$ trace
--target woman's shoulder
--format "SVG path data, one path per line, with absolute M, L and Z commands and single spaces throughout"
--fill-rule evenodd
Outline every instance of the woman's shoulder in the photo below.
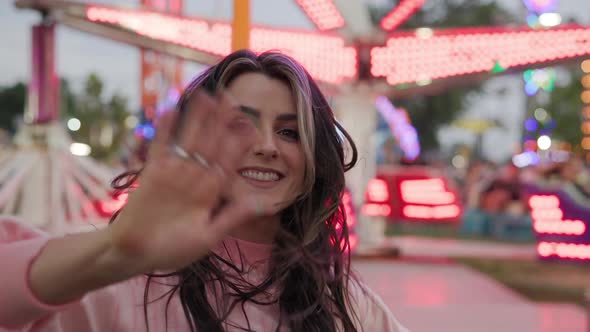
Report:
M 379 295 L 374 292 L 369 286 L 360 279 L 356 277 L 351 277 L 349 281 L 348 289 L 351 306 L 359 326 L 359 331 L 369 332 L 370 331 L 397 332 L 409 332 L 397 319 Z

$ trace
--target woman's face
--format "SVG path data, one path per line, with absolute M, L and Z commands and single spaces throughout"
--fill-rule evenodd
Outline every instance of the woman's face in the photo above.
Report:
M 242 131 L 248 135 L 248 143 L 241 157 L 233 169 L 236 175 L 236 180 L 228 195 L 230 199 L 256 195 L 265 207 L 274 207 L 273 211 L 278 212 L 292 203 L 302 191 L 305 171 L 305 164 L 304 155 L 300 142 L 295 101 L 288 86 L 282 82 L 258 73 L 246 73 L 234 79 L 226 90 L 232 98 L 236 108 L 240 112 L 248 115 L 249 119 L 245 117 L 230 124 L 230 130 Z M 252 120 L 256 125 L 256 129 L 249 123 L 244 123 Z

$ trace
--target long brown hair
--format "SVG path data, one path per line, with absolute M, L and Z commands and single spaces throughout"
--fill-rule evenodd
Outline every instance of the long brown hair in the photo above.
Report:
M 316 331 L 357 331 L 354 323 L 356 316 L 352 309 L 348 287 L 351 276 L 347 222 L 342 197 L 345 187 L 344 173 L 356 164 L 357 153 L 354 143 L 346 131 L 338 124 L 328 103 L 315 82 L 302 66 L 286 55 L 275 52 L 267 52 L 257 55 L 251 51 L 243 50 L 231 54 L 216 65 L 206 70 L 189 84 L 182 95 L 177 106 L 182 116 L 193 93 L 199 88 L 214 93 L 230 85 L 235 78 L 246 73 L 260 73 L 281 81 L 289 86 L 296 102 L 301 143 L 305 158 L 304 192 L 281 215 L 281 227 L 275 238 L 271 255 L 269 273 L 263 281 L 255 285 L 224 271 L 241 271 L 244 267 L 212 252 L 206 257 L 172 274 L 149 274 L 144 295 L 144 312 L 147 318 L 148 295 L 151 282 L 156 278 L 176 277 L 178 281 L 168 295 L 168 304 L 175 294 L 179 294 L 183 309 L 192 331 L 206 331 L 223 332 L 225 320 L 236 305 L 243 305 L 248 302 L 264 305 L 278 304 L 280 309 L 279 326 L 288 326 L 291 331 L 303 332 Z M 121 192 L 129 189 L 141 171 L 132 171 L 122 174 L 113 181 L 113 187 Z M 233 300 L 220 306 L 223 310 L 216 310 L 206 297 L 206 291 L 221 292 L 211 298 Z M 269 301 L 262 301 L 260 295 L 274 294 Z M 210 287 L 212 283 L 220 284 L 220 288 Z M 345 149 L 350 149 L 350 156 L 345 156 Z

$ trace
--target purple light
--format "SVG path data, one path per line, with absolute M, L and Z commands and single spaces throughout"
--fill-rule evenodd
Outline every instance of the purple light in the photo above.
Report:
M 519 168 L 528 167 L 526 166 L 536 165 L 540 162 L 540 158 L 537 153 L 533 151 L 528 150 L 513 156 L 512 159 L 513 164 Z
M 407 114 L 404 110 L 396 109 L 394 105 L 390 102 L 388 98 L 383 96 L 378 96 L 375 103 L 377 109 L 387 123 L 393 136 L 397 141 L 405 156 L 409 160 L 414 160 L 420 155 L 420 147 L 419 140 L 416 129 L 410 124 Z
M 171 88 L 170 90 L 169 88 L 167 99 L 173 103 L 176 104 L 178 101 L 180 97 L 180 93 L 179 90 L 175 88 Z
M 539 131 L 539 135 L 550 135 L 551 133 L 551 128 L 544 128 Z
M 134 133 L 136 136 L 144 138 L 150 140 L 155 136 L 155 128 L 149 123 L 145 123 L 147 124 L 140 125 L 135 128 Z
M 150 124 L 146 124 L 143 128 L 143 136 L 149 140 L 153 139 L 155 134 L 155 128 Z
M 538 87 L 533 80 L 529 81 L 528 81 L 525 86 L 525 92 L 528 96 L 532 96 L 535 95 L 538 90 Z
M 528 10 L 533 12 L 540 13 L 552 12 L 553 11 L 557 8 L 557 0 L 523 0 L 524 5 L 528 8 Z
M 538 127 L 538 122 L 533 118 L 528 118 L 525 122 L 525 129 L 530 132 L 536 131 Z

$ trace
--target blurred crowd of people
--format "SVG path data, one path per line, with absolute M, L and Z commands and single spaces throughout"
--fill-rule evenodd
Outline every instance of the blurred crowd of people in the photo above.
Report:
M 459 187 L 464 209 L 463 221 L 460 230 L 465 234 L 487 236 L 505 239 L 529 240 L 534 237 L 528 204 L 527 187 L 533 186 L 550 190 L 563 190 L 579 204 L 590 208 L 590 171 L 579 156 L 571 155 L 569 159 L 562 162 L 542 162 L 534 166 L 518 168 L 511 162 L 501 165 L 489 161 L 481 160 L 473 161 L 467 168 L 463 177 L 455 179 Z

